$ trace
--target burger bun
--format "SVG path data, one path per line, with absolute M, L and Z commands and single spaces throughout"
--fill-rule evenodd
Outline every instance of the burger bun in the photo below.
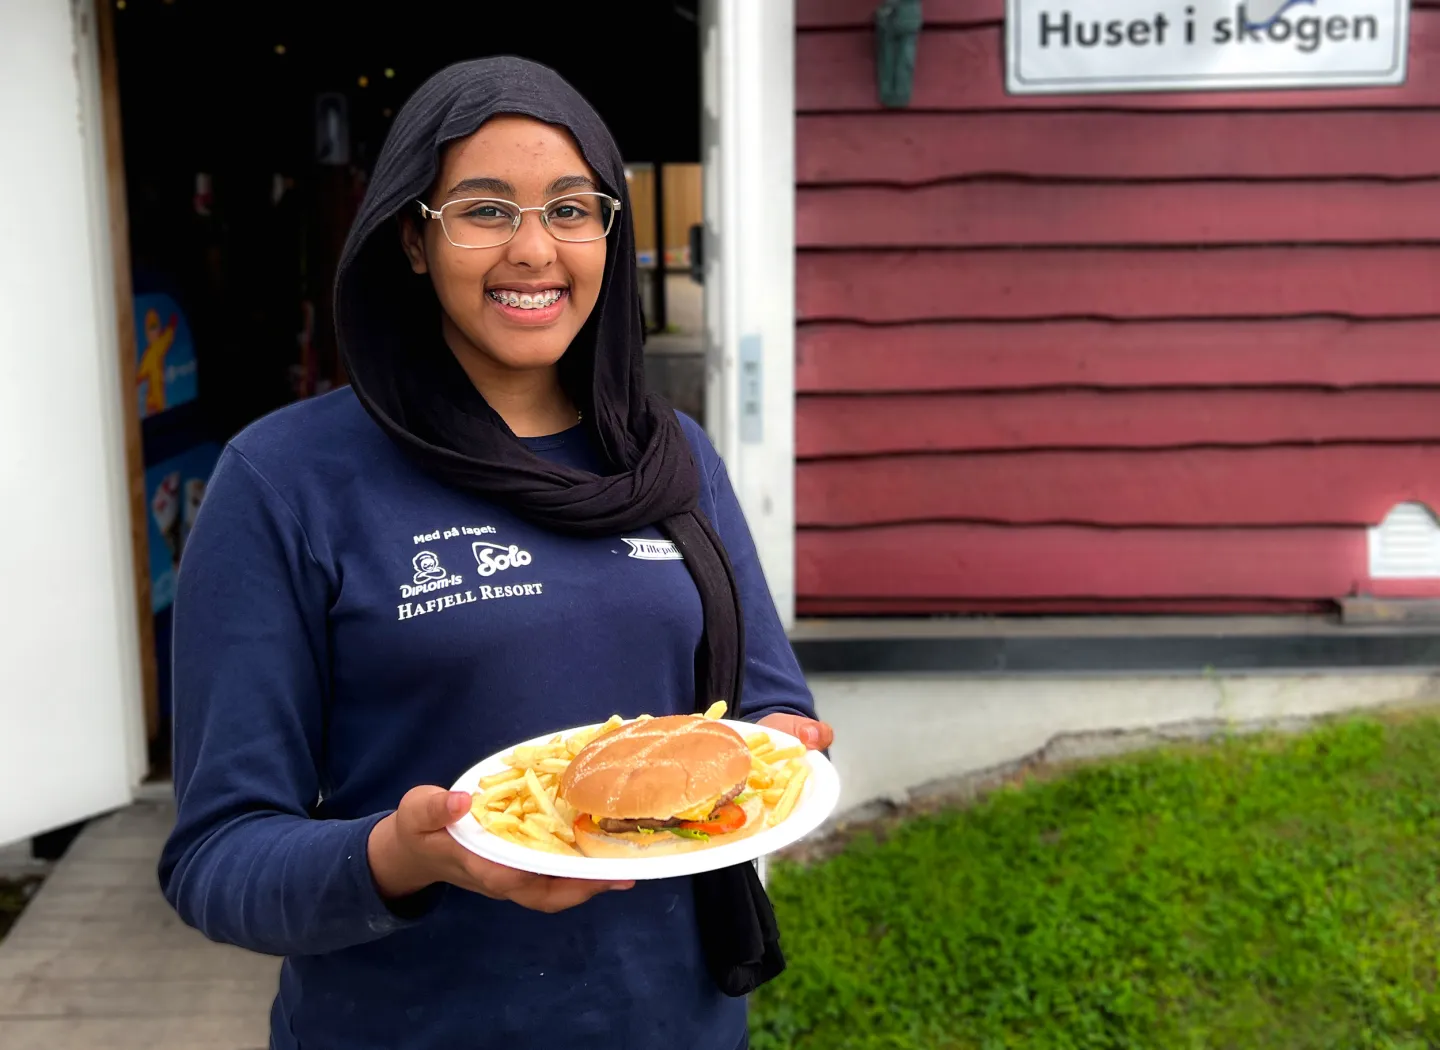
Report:
M 751 770 L 751 754 L 743 738 L 728 725 L 694 716 L 676 716 L 634 722 L 594 740 L 576 755 L 562 776 L 558 793 L 577 811 L 596 818 L 664 820 L 691 810 L 744 784 Z
M 746 823 L 736 831 L 701 839 L 677 835 L 667 831 L 610 833 L 602 831 L 590 821 L 581 820 L 574 828 L 575 846 L 585 857 L 632 859 L 638 857 L 658 857 L 694 852 L 745 839 L 764 827 L 764 802 L 758 794 L 738 803 L 746 814 Z

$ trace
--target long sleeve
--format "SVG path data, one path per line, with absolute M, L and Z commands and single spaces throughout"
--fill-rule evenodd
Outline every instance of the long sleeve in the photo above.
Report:
M 279 495 L 240 452 L 228 448 L 216 470 L 185 552 L 175 607 L 174 674 L 174 779 L 179 818 L 158 865 L 163 892 L 180 917 L 212 939 L 279 956 L 322 953 L 374 940 L 406 924 L 379 896 L 368 867 L 368 833 L 384 812 L 357 820 L 321 820 L 311 816 L 322 790 L 320 760 L 327 678 L 327 611 L 335 586 L 315 559 L 300 523 Z
M 741 719 L 753 722 L 772 714 L 785 713 L 817 718 L 812 697 L 781 622 L 763 572 L 753 538 L 722 460 L 709 448 L 715 460 L 708 477 L 715 508 L 714 525 L 724 543 L 733 568 L 742 603 L 745 625 L 745 671 L 741 699 Z

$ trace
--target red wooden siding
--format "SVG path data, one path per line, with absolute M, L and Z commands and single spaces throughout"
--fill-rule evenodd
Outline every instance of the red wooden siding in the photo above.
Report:
M 1137 246 L 1122 249 L 960 250 L 895 251 L 871 250 L 802 252 L 797 263 L 797 310 L 800 321 L 839 320 L 879 323 L 958 319 L 1096 317 L 1132 319 L 1253 317 L 1322 314 L 1367 318 L 1423 315 L 1440 308 L 1440 252 L 1429 246 L 1260 245 L 1209 249 Z
M 801 459 L 893 455 L 915 452 L 965 453 L 1076 448 L 1081 443 L 1096 449 L 1179 449 L 1203 446 L 1300 446 L 1307 456 L 1313 451 L 1306 446 L 1361 442 L 1404 443 L 1401 454 L 1416 450 L 1414 443 L 1432 441 L 1440 424 L 1440 388 L 1365 388 L 1347 391 L 1286 388 L 1218 389 L 1145 389 L 1115 392 L 1079 388 L 1046 390 L 802 398 L 797 407 L 797 454 Z M 1392 453 L 1380 444 L 1375 454 L 1388 458 Z M 1422 452 L 1440 454 L 1440 448 L 1419 447 Z
M 1440 319 L 1358 323 L 1343 318 L 1280 318 L 1261 320 L 1126 322 L 1059 320 L 1044 324 L 964 322 L 876 327 L 841 322 L 804 324 L 798 332 L 797 385 L 801 394 L 922 391 L 1030 389 L 1038 386 L 1149 387 L 1218 387 L 1310 384 L 1339 389 L 1369 385 L 1440 384 Z M 802 396 L 799 411 L 816 402 Z
M 1359 529 L 1380 522 L 1397 501 L 1412 499 L 1440 508 L 1440 445 L 1326 445 L 1231 448 L 1063 450 L 894 456 L 806 461 L 799 464 L 797 483 L 798 523 L 803 527 L 851 528 L 924 522 L 984 522 L 1010 526 L 1067 523 L 1112 527 L 1305 527 L 1335 525 Z
M 823 582 L 828 598 L 857 598 L 879 594 L 891 598 L 951 599 L 956 593 L 994 600 L 1067 598 L 1076 599 L 1134 599 L 1138 592 L 1155 591 L 1192 598 L 1312 601 L 1316 595 L 1346 594 L 1365 576 L 1364 538 L 1349 528 L 1281 529 L 1107 529 L 1061 526 L 1015 529 L 1004 526 L 919 524 L 871 530 L 864 534 L 846 530 L 808 533 L 797 565 L 799 593 L 810 594 Z
M 1062 195 L 1051 185 L 1029 182 L 961 182 L 918 187 L 862 187 L 808 190 L 797 204 L 797 235 L 810 248 L 915 248 L 1085 245 L 1090 246 L 1164 245 L 1181 246 L 1306 242 L 1321 228 L 1330 244 L 1440 239 L 1440 181 L 1374 182 L 1356 181 L 1310 184 L 1284 181 L 1229 184 L 1196 181 L 1143 184 L 1091 183 L 1072 185 Z M 913 280 L 913 267 L 906 266 L 895 275 Z M 1431 132 L 1440 141 L 1440 126 Z
M 1009 97 L 1004 90 L 1002 3 L 979 2 L 971 4 L 955 3 L 976 11 L 974 24 L 936 23 L 926 4 L 927 25 L 918 42 L 916 73 L 910 108 L 937 112 L 1025 109 L 1054 109 L 1065 101 L 1035 96 Z M 1070 99 L 1070 105 L 1088 109 L 1229 110 L 1428 108 L 1440 103 L 1440 11 L 1432 4 L 1413 3 L 1409 81 L 1404 87 L 1344 90 L 1163 95 L 1099 95 Z M 852 27 L 811 28 L 800 33 L 797 43 L 797 107 L 801 113 L 871 111 L 881 109 L 874 88 L 872 22 L 867 17 Z M 800 0 L 800 8 L 824 6 L 829 0 Z
M 1167 599 L 1163 601 L 1132 601 L 1120 598 L 1067 599 L 1051 597 L 1036 601 L 1014 598 L 993 600 L 969 596 L 965 602 L 965 611 L 975 615 L 998 616 L 1116 614 L 1121 615 L 1167 614 L 1172 615 L 1267 615 L 1326 612 L 1334 605 L 1328 601 L 1261 599 Z M 957 605 L 953 598 L 934 600 L 912 596 L 895 598 L 827 599 L 816 605 L 811 614 L 822 613 L 828 616 L 891 616 L 906 617 L 954 614 Z M 1409 595 L 1390 594 L 1377 590 L 1377 594 L 1387 597 L 1400 597 Z
M 1440 506 L 1440 0 L 1414 4 L 1409 85 L 1346 91 L 1012 98 L 1003 93 L 1003 0 L 927 0 L 912 107 L 884 112 L 875 98 L 871 0 L 799 0 L 797 59 L 797 456 L 797 590 L 801 614 L 1264 612 L 1319 609 L 1352 592 L 1440 594 L 1437 585 L 1368 581 L 1365 530 L 1402 499 Z
M 1045 112 L 801 114 L 797 125 L 805 146 L 797 158 L 797 181 L 803 186 L 842 183 L 905 186 L 983 176 L 1046 177 L 1071 181 L 1086 179 L 1223 180 L 1336 177 L 1423 178 L 1440 169 L 1440 144 L 1434 112 L 1395 110 L 1378 122 L 1371 111 L 1309 111 L 1283 112 L 1126 112 L 1104 111 Z

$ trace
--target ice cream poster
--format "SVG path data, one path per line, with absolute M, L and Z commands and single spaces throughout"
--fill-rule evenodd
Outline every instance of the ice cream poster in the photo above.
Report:
M 212 443 L 197 446 L 178 456 L 149 468 L 145 474 L 148 521 L 152 611 L 158 613 L 173 603 L 181 556 L 202 501 L 208 479 L 219 457 L 220 448 Z
M 158 293 L 135 296 L 134 310 L 137 333 L 137 392 L 140 418 L 147 418 L 194 399 L 198 391 L 196 358 L 190 328 L 177 303 L 168 295 Z

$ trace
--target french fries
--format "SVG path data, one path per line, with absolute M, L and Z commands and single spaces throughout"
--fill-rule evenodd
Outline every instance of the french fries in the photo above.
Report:
M 562 817 L 557 809 L 549 788 L 543 785 L 533 771 L 527 770 L 525 774 L 525 784 L 538 806 L 539 810 L 548 819 L 544 822 L 549 828 L 550 833 L 573 845 L 574 835 L 572 828 Z
M 506 813 L 489 810 L 481 810 L 478 817 L 482 825 L 488 829 L 497 833 L 503 830 L 518 830 L 522 822 L 519 818 Z
M 518 746 L 501 759 L 507 769 L 480 779 L 472 803 L 471 814 L 486 831 L 521 846 L 578 857 L 573 826 L 580 814 L 559 795 L 560 780 L 575 756 L 596 739 L 627 724 L 617 713 L 601 725 L 569 734 L 556 734 L 544 744 Z M 803 745 L 777 748 L 769 733 L 757 732 L 744 736 L 751 755 L 751 768 L 745 790 L 758 793 L 764 803 L 766 825 L 773 827 L 790 817 L 801 795 L 810 772 Z M 722 701 L 716 701 L 702 715 L 709 720 L 724 718 L 728 706 Z M 640 715 L 634 721 L 649 721 L 654 716 Z
M 512 780 L 496 785 L 485 790 L 476 795 L 474 805 L 487 809 L 495 802 L 503 800 L 503 805 L 508 805 L 511 798 L 521 793 L 526 787 L 525 780 Z
M 789 816 L 795 805 L 805 782 L 809 774 L 809 765 L 801 762 L 790 777 L 781 797 L 770 814 L 768 821 L 772 827 L 782 822 Z
M 767 812 L 767 825 L 773 827 L 787 819 L 797 803 L 809 773 L 809 766 L 805 759 L 805 747 L 797 745 L 777 749 L 769 735 L 756 734 L 746 739 L 752 755 L 752 770 L 747 782 L 747 790 L 758 791 Z
M 487 831 L 509 841 L 531 848 L 575 856 L 573 824 L 578 815 L 559 795 L 560 780 L 574 756 L 595 739 L 624 725 L 624 721 L 617 713 L 600 726 L 569 735 L 557 734 L 544 744 L 518 746 L 503 758 L 507 770 L 481 779 L 478 792 L 473 796 L 472 814 Z
M 764 759 L 767 764 L 774 765 L 781 762 L 787 762 L 792 759 L 802 757 L 805 753 L 804 745 L 795 745 L 788 748 L 772 751 L 767 754 Z
M 518 769 L 509 769 L 502 773 L 480 778 L 479 785 L 482 790 L 523 778 L 523 771 Z

